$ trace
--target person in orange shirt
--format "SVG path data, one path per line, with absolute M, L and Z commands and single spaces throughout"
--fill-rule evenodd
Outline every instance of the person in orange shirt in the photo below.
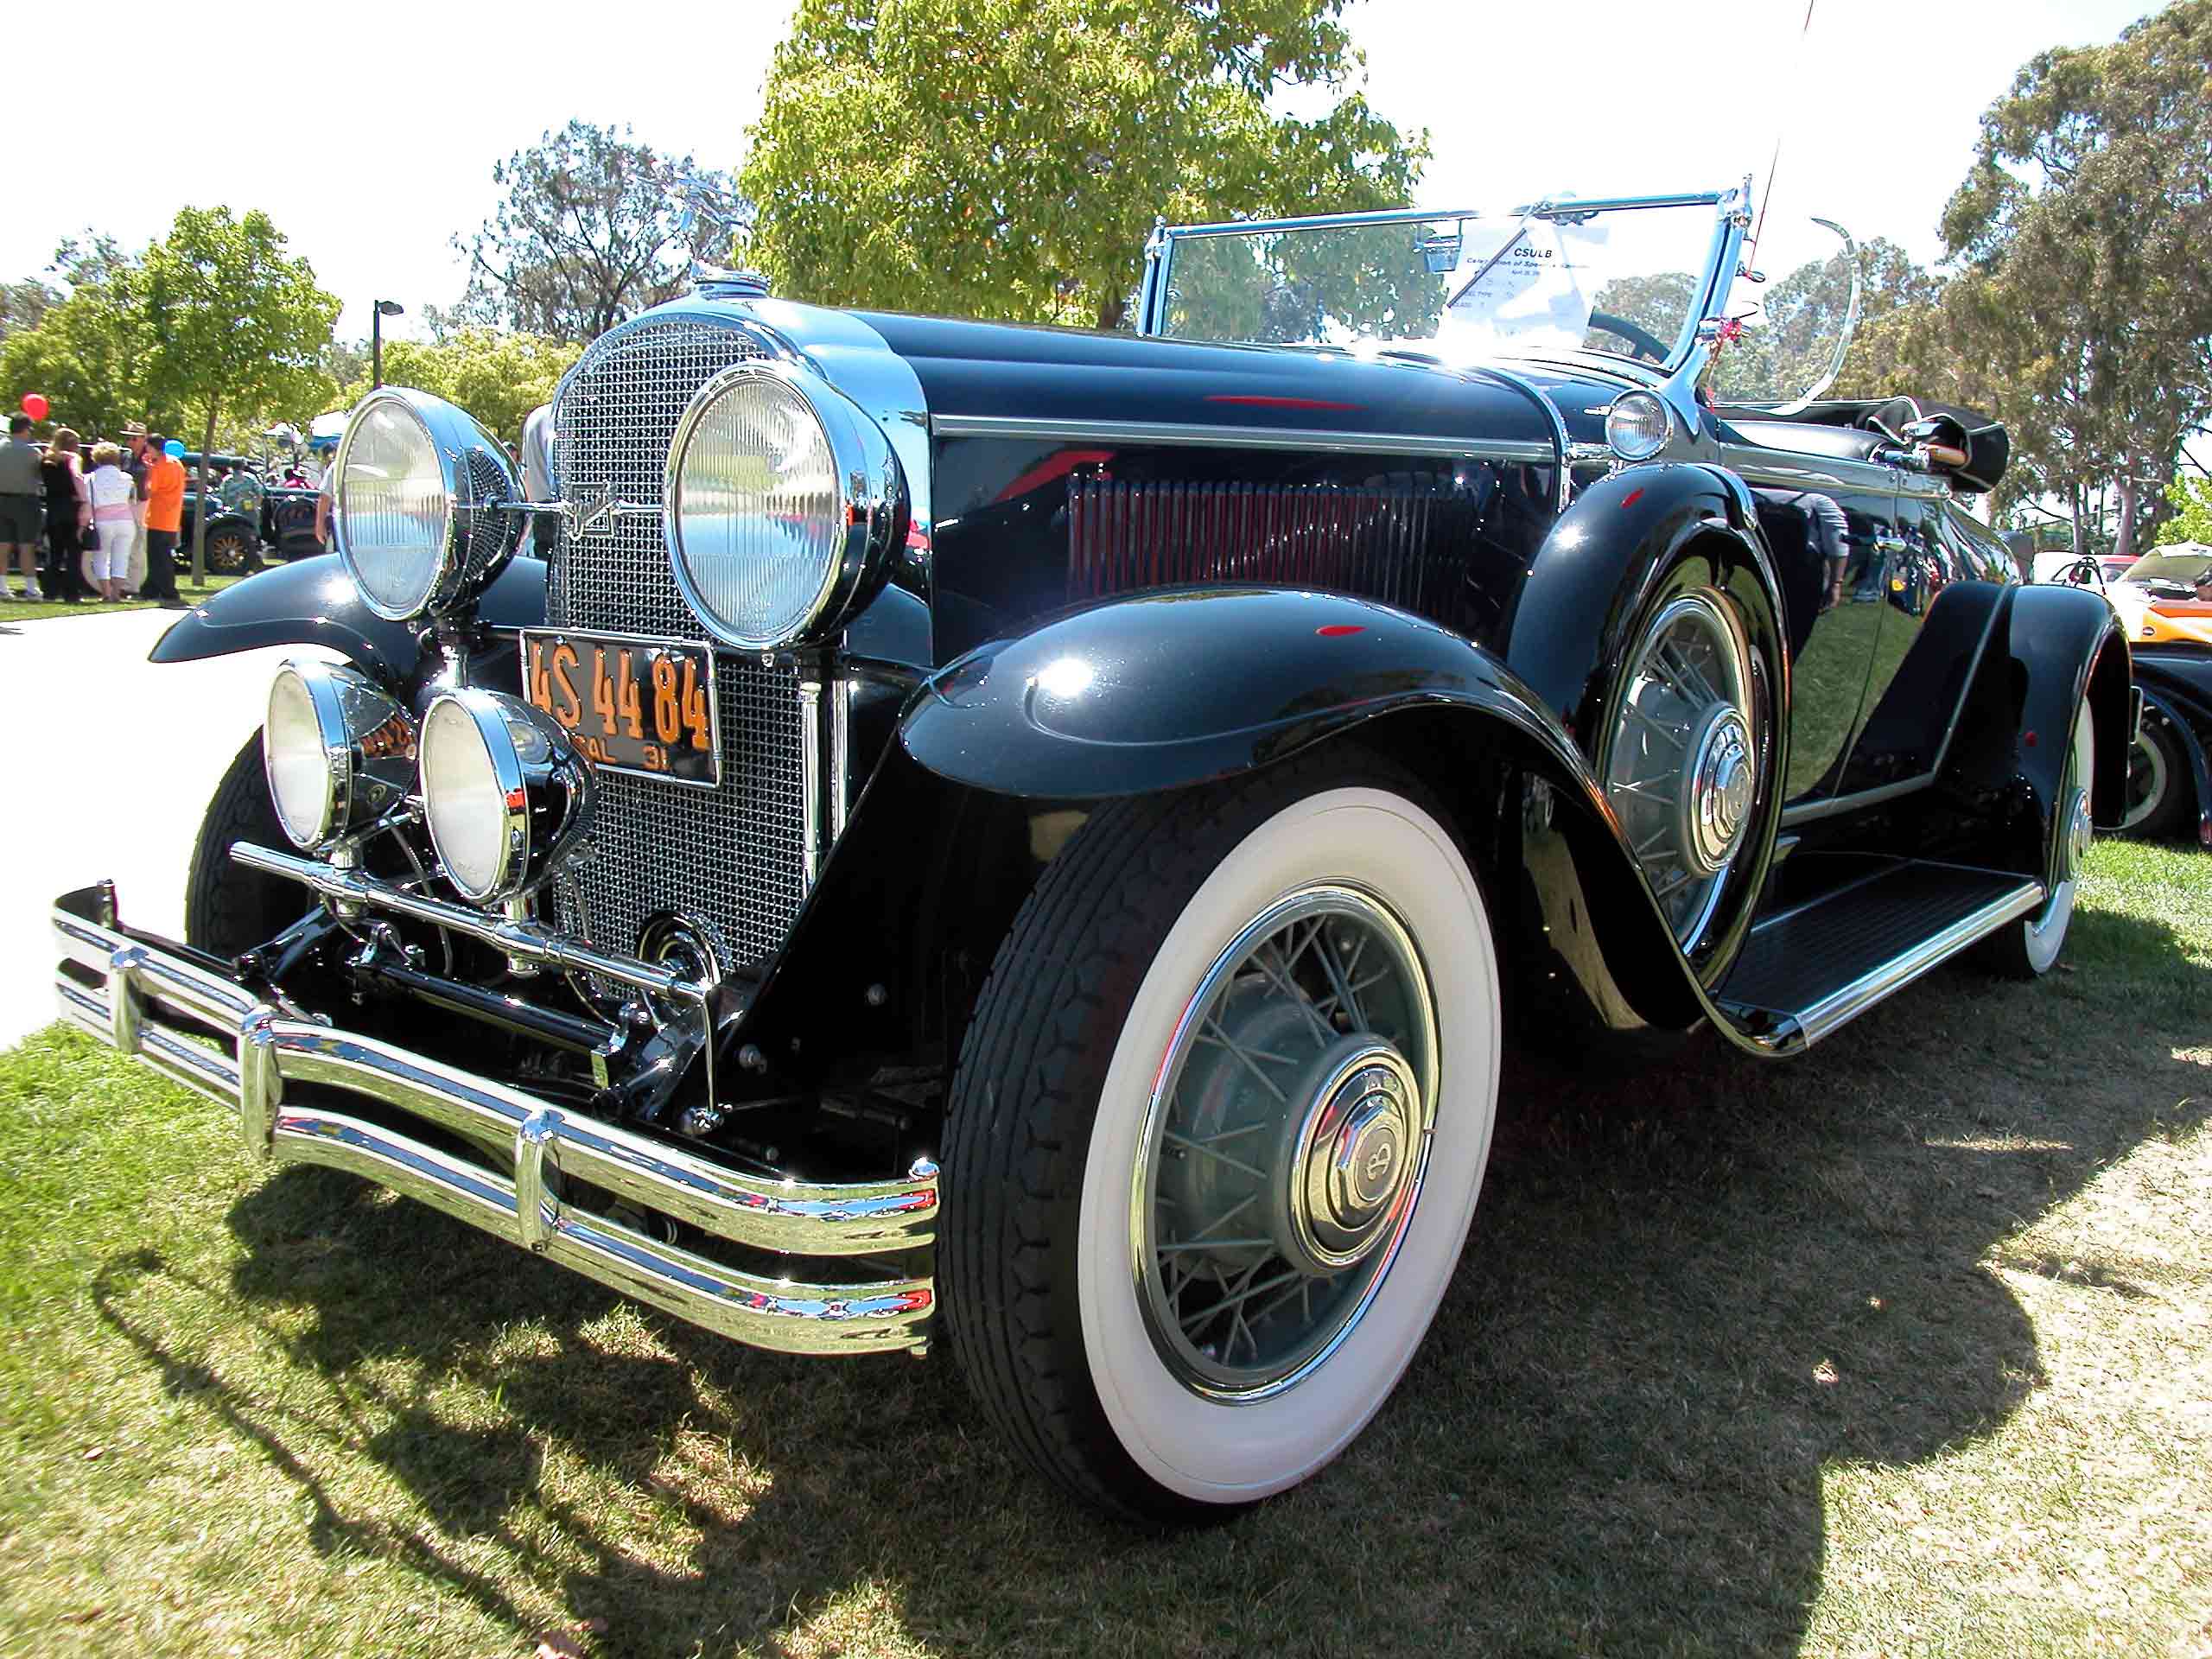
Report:
M 186 474 L 181 462 L 168 454 L 162 435 L 149 432 L 147 442 L 147 467 L 144 482 L 147 569 L 140 596 L 157 600 L 165 609 L 185 607 L 175 584 L 174 555 L 180 536 Z

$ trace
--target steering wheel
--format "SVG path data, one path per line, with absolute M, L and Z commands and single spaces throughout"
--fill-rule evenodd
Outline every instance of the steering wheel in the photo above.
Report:
M 1638 324 L 1610 313 L 1594 310 L 1589 315 L 1590 328 L 1618 335 L 1634 347 L 1634 355 L 1663 365 L 1669 353 L 1666 345 Z

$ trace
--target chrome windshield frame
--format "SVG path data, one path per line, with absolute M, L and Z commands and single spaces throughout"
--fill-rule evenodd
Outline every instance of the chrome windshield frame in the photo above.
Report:
M 1734 282 L 1745 236 L 1751 222 L 1751 185 L 1748 175 L 1740 184 L 1721 189 L 1674 194 L 1587 198 L 1548 198 L 1510 210 L 1523 224 L 1539 219 L 1561 220 L 1599 213 L 1707 206 L 1715 210 L 1714 231 L 1694 303 L 1661 371 L 1666 397 L 1694 434 L 1700 427 L 1693 389 L 1712 351 L 1708 326 L 1723 314 Z M 1145 269 L 1140 289 L 1136 332 L 1142 337 L 1161 337 L 1175 247 L 1179 242 L 1194 238 L 1486 218 L 1478 210 L 1402 208 L 1348 213 L 1176 226 L 1160 221 L 1147 243 Z

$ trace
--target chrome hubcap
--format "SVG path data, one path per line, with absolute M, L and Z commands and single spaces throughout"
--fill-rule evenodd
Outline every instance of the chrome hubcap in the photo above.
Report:
M 1657 900 L 1686 950 L 1696 944 L 1710 921 L 1726 872 L 1740 846 L 1757 798 L 1758 758 L 1751 722 L 1751 677 L 1742 641 L 1716 594 L 1697 589 L 1664 605 L 1643 637 L 1624 691 L 1607 769 L 1606 789 Z
M 1683 804 L 1682 844 L 1698 871 L 1708 877 L 1725 868 L 1732 856 L 1752 801 L 1754 777 L 1748 726 L 1735 708 L 1719 702 L 1709 709 L 1688 773 Z
M 1306 1109 L 1278 1160 L 1272 1221 L 1277 1251 L 1293 1266 L 1312 1274 L 1326 1275 L 1355 1264 L 1382 1237 L 1410 1173 L 1418 1135 L 1419 1088 L 1403 1057 L 1387 1042 L 1359 1035 L 1346 1039 L 1324 1052 L 1308 1076 Z
M 1186 1005 L 1150 1101 L 1131 1203 L 1131 1248 L 1147 1327 L 1167 1367 L 1192 1390 L 1217 1398 L 1258 1398 L 1291 1385 L 1320 1363 L 1356 1323 L 1381 1282 L 1417 1199 L 1433 1123 L 1435 1014 L 1418 953 L 1405 926 L 1373 896 L 1347 887 L 1315 886 L 1287 896 L 1251 922 L 1215 959 Z
M 2075 788 L 2069 800 L 2062 839 L 2062 868 L 2059 879 L 2063 881 L 2075 880 L 2083 867 L 2093 841 L 2093 828 L 2087 790 Z

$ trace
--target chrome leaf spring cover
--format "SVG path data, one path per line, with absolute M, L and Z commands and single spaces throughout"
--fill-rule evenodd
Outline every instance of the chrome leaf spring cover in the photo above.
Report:
M 1249 1400 L 1281 1392 L 1320 1365 L 1357 1323 L 1387 1274 L 1418 1199 L 1433 1130 L 1439 1040 L 1429 981 L 1408 928 L 1374 896 L 1345 885 L 1303 887 L 1273 904 L 1224 948 L 1194 991 L 1157 1077 L 1132 1194 L 1132 1252 L 1146 1323 L 1169 1370 L 1195 1393 Z
M 1694 948 L 1705 934 L 1756 798 L 1758 760 L 1752 735 L 1750 674 L 1743 637 L 1718 594 L 1699 588 L 1669 601 L 1645 630 L 1624 687 L 1605 781 L 1607 791 L 1656 897 L 1685 951 Z

